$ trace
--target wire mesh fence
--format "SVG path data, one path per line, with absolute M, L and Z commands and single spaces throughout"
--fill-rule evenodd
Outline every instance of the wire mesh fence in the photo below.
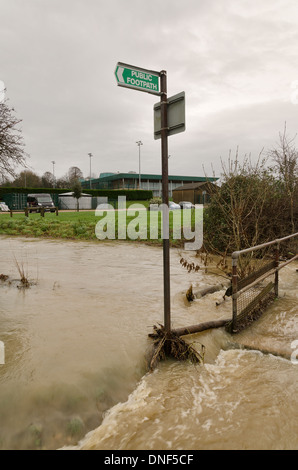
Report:
M 298 232 L 286 237 L 240 251 L 237 251 L 232 254 L 232 289 L 233 317 L 231 322 L 227 325 L 227 329 L 233 333 L 237 332 L 246 327 L 260 316 L 266 307 L 274 298 L 278 297 L 278 292 L 279 270 L 286 265 L 298 257 Z

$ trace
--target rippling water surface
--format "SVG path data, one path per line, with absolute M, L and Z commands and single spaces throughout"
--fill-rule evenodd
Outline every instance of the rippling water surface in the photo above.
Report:
M 21 289 L 18 282 L 2 282 L 0 286 L 0 340 L 5 344 L 5 364 L 0 366 L 0 449 L 46 449 L 65 448 L 88 449 L 294 449 L 298 448 L 298 365 L 289 358 L 294 354 L 293 343 L 298 337 L 297 300 L 298 264 L 292 263 L 280 272 L 280 297 L 252 327 L 238 335 L 231 336 L 221 328 L 187 337 L 194 346 L 204 344 L 206 348 L 205 364 L 196 366 L 191 364 L 165 361 L 152 373 L 146 373 L 144 355 L 150 344 L 148 337 L 153 325 L 163 321 L 162 249 L 141 244 L 111 242 L 102 243 L 70 242 L 1 238 L 0 274 L 7 274 L 11 280 L 20 278 L 16 261 L 32 282 L 31 288 Z M 185 299 L 185 293 L 191 283 L 197 288 L 220 283 L 221 279 L 202 271 L 189 273 L 179 264 L 181 252 L 173 250 L 171 254 L 171 282 L 172 326 L 178 327 L 231 316 L 230 299 L 216 307 L 224 291 L 216 292 L 188 304 Z

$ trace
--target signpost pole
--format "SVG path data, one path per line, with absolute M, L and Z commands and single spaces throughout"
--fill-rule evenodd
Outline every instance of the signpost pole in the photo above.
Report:
M 166 71 L 162 70 L 160 74 L 161 96 L 160 100 L 161 110 L 161 150 L 162 172 L 162 185 L 163 219 L 163 265 L 164 287 L 164 323 L 165 333 L 169 334 L 171 330 L 170 296 L 170 266 L 169 233 L 169 212 L 168 205 L 169 201 L 168 192 L 168 130 L 167 107 L 167 76 Z
M 129 88 L 160 96 L 160 119 L 161 127 L 160 131 L 161 141 L 162 184 L 163 208 L 162 214 L 163 242 L 163 266 L 164 288 L 164 325 L 165 335 L 169 336 L 171 329 L 170 294 L 170 272 L 169 227 L 169 217 L 168 176 L 168 137 L 169 133 L 168 116 L 167 81 L 167 74 L 164 69 L 160 72 L 144 69 L 120 62 L 118 62 L 115 71 L 115 75 L 118 86 Z M 185 118 L 183 117 L 182 122 L 175 123 L 174 128 L 179 128 L 179 132 L 185 129 Z M 181 99 L 180 94 L 179 97 L 173 97 L 175 102 Z M 180 119 L 181 110 L 178 113 Z M 184 91 L 182 97 L 184 100 Z

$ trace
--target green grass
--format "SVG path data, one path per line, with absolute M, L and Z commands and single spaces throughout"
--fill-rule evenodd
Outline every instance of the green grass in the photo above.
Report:
M 95 232 L 95 226 L 98 218 L 95 218 L 94 212 L 85 212 L 60 212 L 57 217 L 55 213 L 46 213 L 42 218 L 40 214 L 32 213 L 27 217 L 21 213 L 14 213 L 12 218 L 9 214 L 0 213 L 0 234 L 25 236 L 30 237 L 64 238 L 69 239 L 96 239 Z
M 97 223 L 102 220 L 101 226 L 104 227 L 101 231 L 106 229 L 106 222 L 111 223 L 110 227 L 115 227 L 114 239 L 133 239 L 130 235 L 131 233 L 138 234 L 140 226 L 145 228 L 135 239 L 157 244 L 162 243 L 161 230 L 161 217 L 159 213 L 159 224 L 157 232 L 152 236 L 150 233 L 150 217 L 158 218 L 158 213 L 143 210 L 129 217 L 123 211 L 121 214 L 117 211 L 109 213 L 105 212 L 103 217 L 95 217 L 95 211 L 64 212 L 60 211 L 57 217 L 56 213 L 45 213 L 44 218 L 40 214 L 32 213 L 27 217 L 22 213 L 13 213 L 13 217 L 10 217 L 10 213 L 0 213 L 0 234 L 14 236 L 37 237 L 60 239 L 91 240 L 98 240 L 95 231 Z M 172 232 L 173 224 L 173 214 L 170 212 L 170 238 L 172 242 L 177 245 L 182 242 L 177 237 L 173 240 Z M 118 235 L 121 231 L 125 234 L 124 238 Z M 176 213 L 174 217 L 180 217 Z M 108 214 L 112 218 L 108 219 Z

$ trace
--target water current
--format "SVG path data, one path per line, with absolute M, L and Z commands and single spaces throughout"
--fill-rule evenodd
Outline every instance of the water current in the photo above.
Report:
M 265 449 L 298 449 L 298 365 L 295 360 L 298 341 L 298 263 L 291 263 L 280 271 L 280 296 L 250 328 L 232 337 L 222 328 L 188 336 L 186 340 L 199 349 L 202 343 L 206 348 L 205 363 L 197 365 L 168 360 L 163 362 L 151 373 L 147 373 L 144 357 L 152 342 L 148 337 L 154 324 L 163 323 L 163 293 L 162 248 L 129 242 L 80 242 L 0 237 L 0 273 L 10 277 L 5 281 L 0 281 L 0 339 L 5 351 L 5 363 L 0 365 L 0 449 L 91 449 L 120 450 Z M 173 328 L 230 317 L 232 311 L 230 298 L 221 303 L 224 290 L 213 293 L 188 303 L 185 294 L 191 283 L 195 289 L 218 284 L 222 280 L 215 274 L 206 274 L 203 270 L 188 273 L 179 262 L 182 253 L 174 248 L 171 252 L 171 314 Z M 19 270 L 23 270 L 31 283 L 29 288 L 21 288 Z M 187 253 L 188 258 L 194 257 L 194 253 Z

